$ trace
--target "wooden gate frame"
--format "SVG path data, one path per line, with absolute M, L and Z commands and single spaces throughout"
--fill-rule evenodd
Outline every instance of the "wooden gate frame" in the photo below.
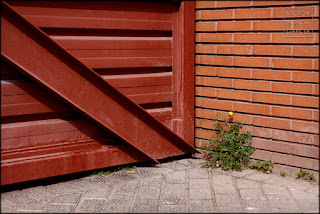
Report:
M 117 94 L 121 98 L 123 102 L 130 106 L 142 119 L 140 125 L 144 126 L 144 121 L 151 121 L 152 125 L 164 137 L 162 142 L 170 142 L 177 147 L 184 153 L 192 153 L 199 152 L 193 147 L 194 137 L 194 1 L 182 1 L 178 11 L 173 13 L 173 72 L 173 98 L 172 102 L 173 112 L 172 128 L 176 135 L 152 117 L 143 109 L 132 102 L 112 87 L 105 83 L 100 87 L 107 87 L 110 92 Z M 33 173 L 24 176 L 18 175 L 24 167 L 23 164 L 2 166 L 1 185 L 53 176 L 61 174 L 69 173 L 97 168 L 119 165 L 128 163 L 128 160 L 134 162 L 130 156 L 129 151 L 128 154 L 123 154 L 123 161 L 110 161 L 102 166 L 98 165 L 90 168 L 71 168 L 65 172 L 57 172 L 58 168 L 49 173 L 41 172 L 41 176 Z M 29 26 L 24 30 L 33 32 L 40 40 L 44 39 L 45 43 L 49 41 L 57 52 L 72 61 L 81 69 L 89 69 L 74 58 L 69 54 L 61 52 L 61 47 L 43 33 L 36 32 L 37 28 L 27 21 L 22 16 L 6 3 L 2 1 L 2 9 L 9 11 L 9 16 L 13 16 L 17 25 L 24 26 Z M 68 103 L 76 107 L 76 103 L 70 101 L 70 99 L 61 94 L 53 88 L 41 76 L 37 76 L 18 62 L 11 58 L 6 53 L 9 49 L 1 51 L 2 59 L 10 63 L 18 69 L 50 90 Z M 149 151 L 145 149 L 141 141 L 135 143 L 131 140 L 116 134 L 146 156 L 141 160 L 151 160 L 158 162 Z M 98 119 L 99 115 L 91 115 L 95 112 L 88 113 L 85 109 L 80 111 L 103 127 L 113 130 L 107 123 Z M 95 79 L 97 82 L 101 81 L 92 71 L 87 78 Z M 29 162 L 31 169 L 36 168 L 37 162 Z M 176 151 L 171 154 L 178 154 Z M 55 160 L 49 158 L 51 162 Z

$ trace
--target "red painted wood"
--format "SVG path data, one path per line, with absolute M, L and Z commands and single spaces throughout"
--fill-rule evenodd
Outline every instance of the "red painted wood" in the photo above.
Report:
M 23 72 L 39 82 L 44 86 L 52 91 L 58 96 L 76 108 L 102 126 L 116 134 L 148 157 L 154 160 L 157 155 L 157 149 L 150 142 L 161 143 L 161 147 L 166 148 L 170 154 L 176 153 L 181 149 L 185 152 L 196 152 L 197 150 L 187 144 L 180 138 L 144 111 L 143 109 L 131 102 L 124 96 L 108 84 L 99 76 L 94 72 L 85 66 L 32 25 L 27 22 L 19 15 L 7 6 L 4 7 L 2 19 L 2 29 L 6 29 L 2 37 L 2 54 L 6 59 L 20 68 Z M 37 65 L 30 62 L 37 57 Z M 51 72 L 44 73 L 42 67 L 47 67 L 46 69 Z M 24 51 L 18 52 L 11 51 L 18 48 Z M 54 67 L 46 66 L 53 63 Z M 62 75 L 64 78 L 57 81 Z M 12 38 L 20 38 L 13 41 Z M 86 97 L 85 103 L 82 98 Z M 36 40 L 37 44 L 33 44 Z M 93 94 L 96 96 L 89 96 Z M 108 106 L 112 108 L 105 108 Z
M 182 110 L 183 105 L 177 105 L 177 102 L 190 102 L 189 98 L 194 96 L 193 85 L 187 82 L 194 80 L 183 72 L 193 63 L 193 59 L 185 51 L 184 47 L 192 47 L 183 43 L 189 34 L 193 37 L 192 27 L 188 27 L 187 13 L 191 13 L 192 4 L 185 5 L 174 2 L 138 2 L 104 1 L 100 2 L 90 1 L 9 1 L 11 5 L 27 18 L 33 17 L 33 23 L 43 26 L 42 30 L 74 56 L 91 67 L 106 81 L 125 95 L 132 101 L 143 106 L 152 117 L 172 129 L 174 125 L 179 135 L 193 145 L 193 140 L 189 142 L 193 133 L 193 116 L 190 124 L 183 124 L 189 119 L 190 111 L 188 107 Z M 149 160 L 129 145 L 122 145 L 119 139 L 113 137 L 106 129 L 102 129 L 86 119 L 66 119 L 72 115 L 76 115 L 74 109 L 63 103 L 58 99 L 47 93 L 43 85 L 39 87 L 34 82 L 19 90 L 9 87 L 3 90 L 1 106 L 8 114 L 2 116 L 4 123 L 1 130 L 1 156 L 6 159 L 1 164 L 2 170 L 5 174 L 1 181 L 1 185 L 93 169 Z M 168 147 L 155 135 L 146 135 L 146 128 L 137 126 L 136 139 L 146 138 L 146 142 L 153 142 L 152 148 L 159 148 L 159 151 L 152 151 L 155 159 L 183 154 L 187 151 L 178 144 Z M 5 72 L 1 72 L 1 80 L 11 80 L 25 82 L 25 76 L 18 73 L 27 71 L 20 68 L 19 72 L 5 65 Z M 159 133 L 167 139 L 176 138 L 162 129 L 158 129 Z M 55 55 L 66 62 L 64 53 Z M 183 90 L 188 90 L 186 86 L 192 85 L 192 89 L 183 95 Z M 22 168 L 27 174 L 17 177 Z M 86 25 L 94 19 L 97 25 Z M 126 124 L 122 129 L 127 130 L 133 129 Z M 18 26 L 22 23 L 15 23 L 21 30 L 26 26 Z M 46 54 L 40 54 L 40 59 L 45 58 Z M 46 50 L 50 45 L 46 42 L 44 46 Z M 49 119 L 60 118 L 63 113 L 65 119 Z M 187 83 L 181 83 L 182 77 Z M 5 84 L 1 81 L 1 90 Z M 36 17 L 45 18 L 47 22 Z M 65 18 L 67 22 L 59 22 Z M 181 43 L 179 49 L 176 43 Z M 83 19 L 83 23 L 76 22 Z M 175 66 L 181 62 L 180 67 Z M 108 24 L 104 27 L 101 23 Z M 173 97 L 175 101 L 171 104 Z M 93 164 L 91 160 L 96 160 Z M 69 87 L 73 84 L 68 83 Z M 171 38 L 171 29 L 173 34 Z

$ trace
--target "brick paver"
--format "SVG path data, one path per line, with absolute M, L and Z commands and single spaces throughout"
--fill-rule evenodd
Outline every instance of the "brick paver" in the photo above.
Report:
M 296 213 L 307 212 L 319 213 L 319 184 L 311 184 L 307 181 L 295 179 L 291 177 L 284 178 L 275 174 L 266 174 L 250 169 L 246 169 L 241 172 L 202 168 L 204 160 L 196 158 L 186 158 L 178 160 L 171 161 L 150 167 L 139 166 L 133 171 L 127 171 L 123 170 L 111 173 L 98 178 L 87 177 L 48 185 L 38 186 L 11 191 L 1 193 L 1 213 L 25 212 L 64 213 L 72 212 L 95 213 L 100 212 L 107 213 L 114 212 L 123 213 L 127 212 L 136 213 L 230 213 L 259 213 L 263 212 L 270 213 L 292 212 Z

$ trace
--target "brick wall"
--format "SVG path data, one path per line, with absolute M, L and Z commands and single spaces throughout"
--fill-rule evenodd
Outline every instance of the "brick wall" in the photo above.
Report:
M 319 1 L 196 1 L 196 64 L 195 68 L 196 78 L 196 128 L 195 132 L 196 140 L 196 147 L 204 147 L 206 142 L 214 135 L 214 123 L 216 114 L 226 115 L 231 109 L 234 113 L 234 119 L 245 124 L 244 129 L 253 132 L 253 145 L 257 148 L 252 157 L 255 159 L 270 160 L 276 163 L 280 167 L 294 171 L 299 167 L 311 170 L 319 171 L 319 28 Z M 312 7 L 314 19 L 310 16 L 304 20 L 313 23 L 313 33 L 304 38 L 302 34 L 284 34 L 284 17 L 288 20 L 300 20 L 295 16 L 283 13 L 287 11 L 309 11 Z M 304 27 L 311 30 L 311 26 L 293 25 L 297 29 Z M 286 36 L 299 36 L 289 38 Z

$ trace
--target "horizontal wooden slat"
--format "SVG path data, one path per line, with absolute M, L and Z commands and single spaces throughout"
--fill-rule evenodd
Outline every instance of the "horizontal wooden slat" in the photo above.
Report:
M 24 15 L 39 16 L 47 16 L 70 17 L 76 17 L 99 18 L 122 19 L 147 20 L 171 21 L 172 17 L 171 13 L 159 12 L 137 11 L 133 11 L 127 10 L 123 11 L 119 10 L 114 10 L 110 7 L 105 10 L 93 10 L 82 8 L 77 8 L 76 5 L 73 9 L 67 8 L 62 8 L 63 6 L 61 4 L 61 8 L 53 7 L 46 7 L 37 5 L 37 7 L 23 6 L 13 6 L 17 11 Z
M 172 65 L 172 57 L 115 57 L 111 58 L 79 58 L 80 61 L 89 67 L 93 68 L 93 69 L 114 68 L 120 68 L 141 67 L 167 67 Z
M 172 83 L 172 72 L 165 72 L 161 73 L 156 73 L 136 74 L 116 75 L 102 75 L 102 76 L 108 83 L 117 88 L 128 87 L 148 86 L 163 85 L 171 85 Z
M 94 37 L 64 36 L 51 36 L 52 40 L 53 39 L 61 45 L 67 50 L 72 49 L 81 49 L 81 50 L 85 49 L 94 50 L 148 50 L 161 49 L 172 50 L 172 39 L 169 37 L 160 38 L 156 37 Z
M 85 49 L 87 50 L 69 50 L 70 53 L 79 58 L 94 58 L 99 57 L 97 58 L 104 57 L 168 57 L 172 56 L 172 51 L 169 49 L 142 50 L 89 50 Z
M 33 24 L 39 27 L 54 28 L 75 28 L 98 29 L 124 29 L 129 30 L 153 30 L 172 31 L 172 21 L 143 20 L 131 20 L 100 18 L 93 18 L 71 17 L 60 17 L 38 16 L 32 16 L 26 15 L 25 18 Z

